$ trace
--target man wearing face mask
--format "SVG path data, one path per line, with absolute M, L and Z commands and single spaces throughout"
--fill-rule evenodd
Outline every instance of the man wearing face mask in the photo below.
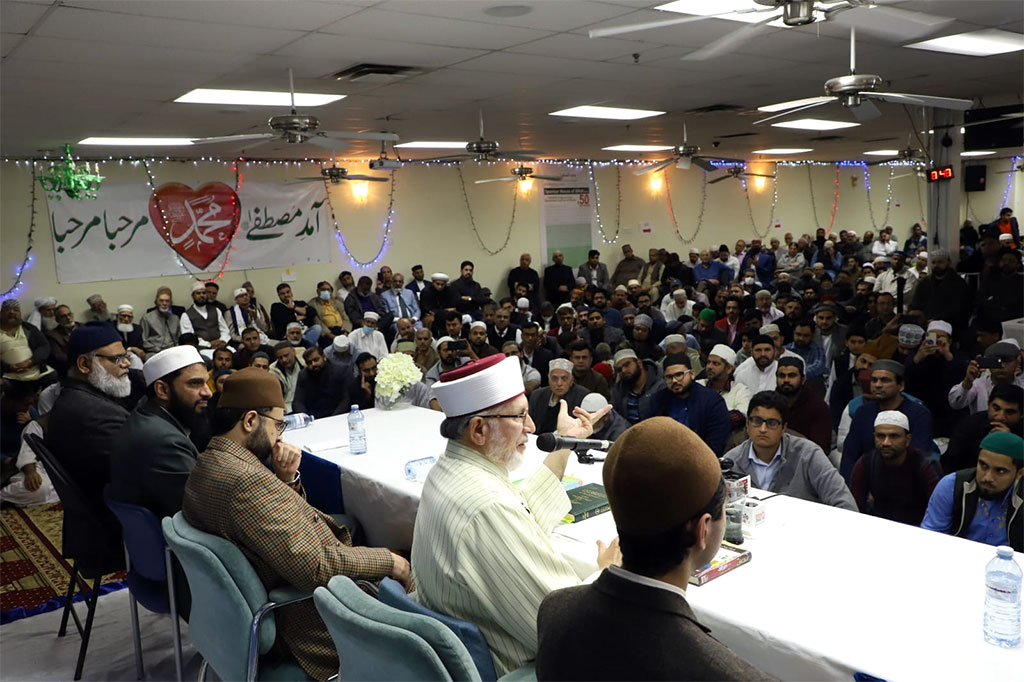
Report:
M 346 305 L 338 304 L 337 300 L 332 298 L 334 288 L 328 281 L 322 281 L 317 284 L 317 297 L 308 301 L 309 311 L 306 318 L 306 325 L 312 325 L 315 320 L 319 320 L 321 328 L 321 334 L 317 343 L 320 347 L 324 347 L 331 343 L 336 335 L 346 333 L 352 329 L 352 325 L 346 313 Z
M 349 336 L 352 355 L 357 357 L 360 353 L 367 352 L 377 358 L 382 358 L 389 353 L 388 347 L 384 335 L 376 329 L 380 317 L 376 312 L 368 311 L 363 313 L 361 328 L 352 332 Z
M 133 323 L 134 315 L 134 307 L 128 304 L 122 304 L 118 306 L 116 316 L 116 328 L 126 349 L 135 354 L 141 360 L 145 360 L 146 354 L 142 347 L 142 332 L 140 326 Z
M 216 307 L 207 304 L 207 290 L 203 282 L 197 282 L 193 285 L 191 293 L 193 305 L 188 308 L 180 321 L 180 333 L 194 333 L 199 338 L 200 347 L 220 348 L 227 345 L 232 338 L 227 323 Z
M 410 587 L 409 561 L 383 548 L 353 547 L 351 530 L 307 504 L 298 471 L 301 455 L 299 449 L 280 440 L 284 427 L 284 406 L 279 382 L 267 372 L 251 368 L 239 371 L 227 379 L 218 407 L 211 413 L 214 436 L 193 470 L 186 485 L 182 511 L 187 521 L 200 530 L 218 535 L 241 547 L 267 589 L 286 583 L 306 592 L 324 585 L 336 574 L 375 582 L 389 576 Z M 279 640 L 312 678 L 324 680 L 338 671 L 337 650 L 310 600 L 283 607 L 276 612 Z
M 144 315 L 141 321 L 141 327 L 143 339 L 143 347 L 146 353 L 156 353 L 177 345 L 177 340 L 180 333 L 180 318 L 172 312 L 172 300 L 170 290 L 162 287 L 158 292 L 155 301 L 155 308 Z

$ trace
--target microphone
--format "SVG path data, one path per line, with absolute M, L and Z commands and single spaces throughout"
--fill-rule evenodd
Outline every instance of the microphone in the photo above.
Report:
M 537 437 L 536 444 L 538 449 L 545 452 L 552 452 L 558 450 L 566 449 L 584 451 L 591 449 L 606 451 L 612 446 L 613 441 L 588 439 L 582 439 L 565 436 L 560 436 L 554 433 L 544 433 Z

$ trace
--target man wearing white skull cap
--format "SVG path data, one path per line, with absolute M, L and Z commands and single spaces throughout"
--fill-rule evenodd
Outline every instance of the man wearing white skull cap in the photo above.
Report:
M 360 353 L 368 352 L 378 361 L 390 353 L 384 335 L 377 328 L 379 317 L 378 313 L 371 311 L 363 312 L 361 327 L 353 331 L 349 336 L 352 357 L 357 357 Z
M 561 484 L 569 451 L 552 452 L 538 469 L 524 478 L 519 469 L 533 425 L 528 410 L 518 358 L 494 355 L 445 373 L 432 389 L 446 416 L 440 432 L 449 439 L 447 448 L 428 475 L 418 509 L 411 558 L 419 603 L 436 610 L 479 625 L 487 642 L 499 676 L 534 659 L 537 649 L 537 613 L 541 600 L 552 590 L 580 584 L 579 576 L 551 543 L 550 532 L 572 506 Z M 584 438 L 592 433 L 592 424 L 608 411 L 607 407 L 591 415 L 577 408 L 571 418 L 563 406 L 558 430 L 561 435 Z M 601 569 L 618 560 L 617 540 L 606 548 L 599 542 L 597 562 Z M 523 478 L 516 486 L 510 481 Z

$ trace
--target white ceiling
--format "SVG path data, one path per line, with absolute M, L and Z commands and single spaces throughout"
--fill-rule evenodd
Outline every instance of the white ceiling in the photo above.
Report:
M 717 137 L 752 132 L 757 136 L 722 138 L 717 153 L 744 156 L 754 149 L 772 146 L 814 147 L 813 159 L 854 158 L 867 149 L 905 146 L 910 128 L 903 107 L 882 103 L 883 117 L 842 132 L 840 141 L 807 141 L 820 133 L 753 127 L 750 111 L 760 105 L 820 94 L 824 80 L 848 72 L 848 29 L 827 23 L 795 28 L 765 28 L 734 53 L 706 62 L 680 61 L 682 55 L 743 25 L 714 19 L 611 38 L 588 39 L 588 29 L 680 16 L 652 10 L 656 0 L 355 0 L 313 1 L 215 0 L 0 0 L 0 150 L 6 156 L 32 156 L 90 136 L 149 136 L 192 137 L 264 132 L 267 116 L 287 112 L 271 108 L 173 103 L 175 98 L 196 87 L 286 90 L 288 67 L 293 68 L 300 91 L 344 93 L 347 99 L 303 112 L 317 115 L 324 130 L 392 130 L 405 139 L 476 139 L 478 109 L 483 110 L 489 136 L 505 148 L 540 148 L 553 157 L 611 158 L 601 147 L 621 143 L 680 144 L 684 114 L 691 139 L 708 151 Z M 978 58 L 902 48 L 902 42 L 858 34 L 858 70 L 888 78 L 885 90 L 968 98 L 986 106 L 1021 102 L 1024 85 L 1024 52 Z M 992 28 L 1024 33 L 1024 4 L 1019 0 L 914 0 L 899 7 L 957 18 L 938 35 Z M 667 115 L 630 124 L 549 117 L 548 112 L 586 103 L 667 110 Z M 337 82 L 329 75 L 363 61 L 421 67 L 427 73 L 390 85 Z M 258 157 L 327 157 L 330 153 L 313 145 L 266 144 L 251 151 Z M 184 157 L 231 156 L 243 150 L 236 144 L 162 148 L 158 153 Z M 82 156 L 147 154 L 153 148 L 81 148 Z M 497 18 L 484 12 L 492 6 L 527 5 L 532 11 L 516 18 Z M 686 111 L 715 104 L 738 105 L 745 113 L 695 115 Z M 374 143 L 354 143 L 342 156 L 377 155 Z M 816 110 L 823 117 L 849 120 L 850 114 L 836 104 Z

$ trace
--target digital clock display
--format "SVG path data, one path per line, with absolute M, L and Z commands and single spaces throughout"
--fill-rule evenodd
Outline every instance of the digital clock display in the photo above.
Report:
M 934 182 L 953 179 L 954 175 L 952 166 L 947 166 L 945 167 L 929 169 L 927 172 L 927 178 L 928 182 Z

